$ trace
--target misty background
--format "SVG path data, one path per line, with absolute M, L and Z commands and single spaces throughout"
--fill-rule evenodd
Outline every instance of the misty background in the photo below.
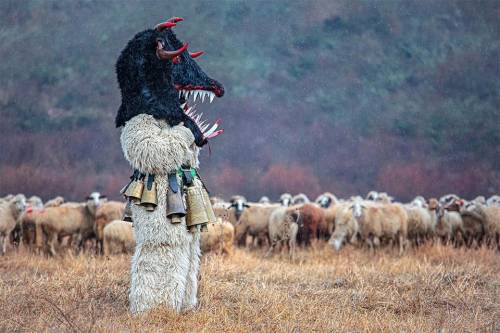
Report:
M 255 201 L 263 194 L 275 199 L 282 192 L 303 192 L 313 197 L 324 191 L 330 191 L 341 197 L 366 193 L 370 190 L 386 191 L 404 201 L 418 195 L 435 196 L 451 192 L 470 198 L 480 194 L 488 196 L 500 190 L 500 1 L 203 1 L 178 1 L 0 0 L 0 195 L 11 193 L 38 194 L 45 200 L 59 194 L 76 201 L 95 189 L 117 199 L 119 189 L 128 181 L 131 171 L 121 152 L 118 129 L 114 128 L 114 119 L 120 100 L 114 69 L 115 62 L 121 50 L 135 34 L 173 16 L 185 18 L 174 28 L 180 40 L 189 42 L 190 51 L 206 51 L 197 61 L 210 76 L 224 84 L 226 93 L 224 97 L 198 107 L 211 122 L 221 117 L 225 133 L 211 141 L 211 156 L 206 147 L 201 153 L 201 171 L 212 194 L 226 197 L 240 193 Z

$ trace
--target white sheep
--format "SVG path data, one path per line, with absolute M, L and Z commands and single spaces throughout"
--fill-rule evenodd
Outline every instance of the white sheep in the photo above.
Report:
M 18 194 L 9 200 L 4 202 L 0 203 L 0 255 L 4 255 L 6 252 L 7 246 L 10 240 L 10 236 L 16 225 L 19 216 L 25 210 L 26 206 L 26 199 L 24 195 Z
M 269 237 L 271 245 L 266 255 L 267 257 L 271 254 L 278 244 L 287 244 L 290 257 L 293 261 L 295 256 L 296 242 L 299 225 L 298 225 L 300 218 L 300 211 L 295 207 L 278 207 L 270 215 L 268 228 L 269 230 Z
M 113 220 L 103 228 L 103 246 L 104 254 L 108 256 L 109 255 L 116 252 L 121 253 L 132 253 L 134 249 L 136 241 L 132 223 L 120 220 Z

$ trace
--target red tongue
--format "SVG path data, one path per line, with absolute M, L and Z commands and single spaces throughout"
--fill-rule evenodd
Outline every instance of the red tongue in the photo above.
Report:
M 27 213 L 32 213 L 33 211 L 33 207 L 28 207 L 26 210 Z

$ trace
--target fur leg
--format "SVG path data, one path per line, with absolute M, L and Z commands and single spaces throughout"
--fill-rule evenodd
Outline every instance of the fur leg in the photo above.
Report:
M 189 269 L 189 244 L 183 244 L 175 246 L 169 245 L 146 245 L 140 244 L 136 246 L 135 254 L 132 259 L 131 272 L 131 285 L 129 295 L 130 311 L 134 314 L 145 312 L 153 307 L 161 304 L 177 312 L 181 311 L 183 307 L 183 301 L 186 290 L 186 279 Z
M 194 234 L 189 247 L 190 265 L 188 272 L 186 276 L 186 286 L 182 309 L 183 311 L 187 311 L 193 309 L 197 306 L 198 302 L 197 296 L 198 290 L 198 280 L 200 265 L 200 257 L 201 253 L 200 248 L 200 231 L 196 231 Z

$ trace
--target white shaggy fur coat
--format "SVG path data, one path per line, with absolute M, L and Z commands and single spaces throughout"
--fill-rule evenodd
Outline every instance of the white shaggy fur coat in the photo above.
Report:
M 198 157 L 199 149 L 194 143 L 194 137 L 189 129 L 181 125 L 170 127 L 164 120 L 156 120 L 152 115 L 140 114 L 129 120 L 124 127 L 121 134 L 121 144 L 125 157 L 133 167 L 144 173 L 152 173 L 156 174 L 158 206 L 153 212 L 146 211 L 144 207 L 137 205 L 132 205 L 132 214 L 136 239 L 136 246 L 131 266 L 131 282 L 129 295 L 130 311 L 134 314 L 144 312 L 160 304 L 178 312 L 193 309 L 197 304 L 197 287 L 200 262 L 200 236 L 199 231 L 193 234 L 188 232 L 184 219 L 182 223 L 172 224 L 166 216 L 166 197 L 168 189 L 168 179 L 167 174 L 176 170 L 182 165 L 198 166 Z

